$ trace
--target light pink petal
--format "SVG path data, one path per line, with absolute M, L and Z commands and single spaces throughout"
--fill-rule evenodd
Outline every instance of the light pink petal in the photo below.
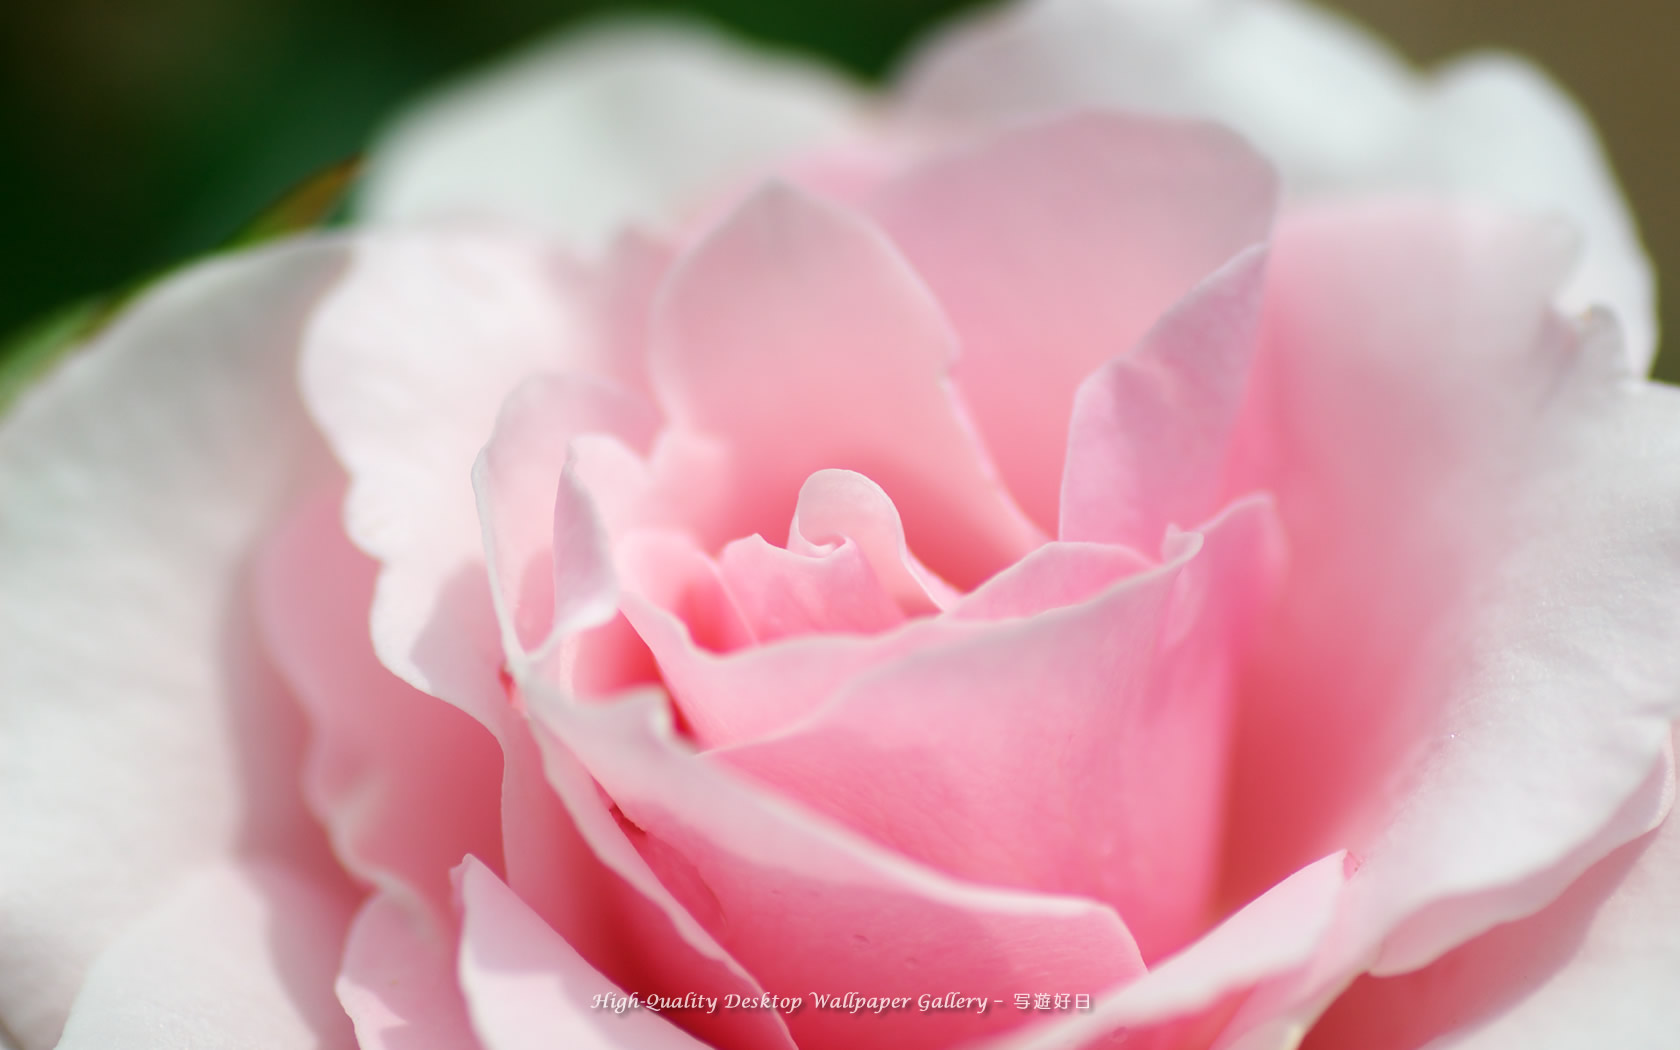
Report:
M 785 156 L 849 132 L 860 121 L 863 100 L 854 88 L 820 67 L 751 49 L 690 21 L 644 19 L 564 32 L 489 73 L 447 90 L 405 115 L 375 148 L 359 203 L 364 219 L 391 224 L 424 220 L 495 217 L 522 226 L 538 226 L 585 250 L 598 249 L 630 225 L 673 222 L 708 194 Z
M 1154 562 L 1129 548 L 1097 543 L 1056 542 L 1048 543 L 962 598 L 950 612 L 951 619 L 988 621 L 1031 616 L 1090 600 L 1117 581 L 1153 568 Z
M 515 238 L 462 234 L 377 236 L 358 240 L 354 267 L 314 318 L 302 368 L 306 403 L 351 480 L 344 520 L 352 542 L 381 563 L 371 628 L 381 662 L 410 684 L 486 719 L 480 700 L 501 665 L 500 647 L 485 580 L 481 530 L 469 488 L 472 468 L 508 395 L 528 376 L 567 369 L 586 351 L 588 330 L 563 285 L 561 263 L 550 248 Z
M 181 880 L 173 892 L 116 937 L 91 964 L 56 1045 L 64 1050 L 176 1050 L 183 1047 L 235 1050 L 258 1046 L 278 1050 L 347 1050 L 355 1045 L 348 1020 L 332 996 L 332 981 L 351 912 L 351 896 L 338 880 L 323 882 L 284 863 L 251 861 L 206 867 Z
M 703 748 L 717 748 L 754 740 L 788 729 L 818 710 L 844 684 L 870 668 L 883 666 L 925 647 L 973 635 L 974 629 L 961 623 L 1025 616 L 1088 598 L 1108 584 L 1148 567 L 1151 561 L 1123 548 L 1050 542 L 954 603 L 947 616 L 914 620 L 880 635 L 804 635 L 741 648 L 719 642 L 716 632 L 696 638 L 694 624 L 716 622 L 705 606 L 688 605 L 693 615 L 678 613 L 678 604 L 652 602 L 634 587 L 624 597 L 624 616 L 657 664 L 662 684 L 670 691 L 692 739 Z M 687 548 L 682 563 L 702 567 L 704 557 L 688 543 L 665 536 L 632 535 L 621 545 L 621 554 L 650 543 Z
M 578 318 L 579 302 L 568 295 L 564 267 L 547 247 L 514 238 L 463 234 L 378 236 L 360 239 L 354 267 L 315 316 L 303 359 L 304 400 L 350 478 L 344 521 L 350 541 L 380 564 L 369 626 L 379 662 L 404 681 L 465 711 L 489 729 L 503 750 L 502 849 L 508 882 L 552 922 L 568 933 L 586 928 L 582 906 L 566 891 L 571 876 L 596 864 L 545 782 L 532 741 L 502 684 L 503 652 L 471 488 L 472 467 L 508 394 L 528 375 L 565 369 L 591 352 L 590 329 Z
M 260 649 L 242 569 L 264 531 L 299 487 L 331 475 L 296 397 L 293 378 L 300 327 L 344 261 L 339 244 L 308 240 L 193 266 L 147 290 L 98 336 L 26 392 L 0 419 L 0 827 L 0 1018 L 28 1050 L 52 1046 L 89 964 L 129 925 L 171 893 L 190 872 L 248 844 L 331 862 L 295 782 L 303 744 L 303 722 Z
M 913 614 L 948 608 L 956 602 L 959 593 L 929 570 L 910 552 L 898 510 L 886 492 L 870 478 L 852 471 L 827 469 L 814 472 L 801 487 L 789 535 L 788 550 L 810 553 L 847 538 L 856 542 L 884 587 L 900 607 Z
M 949 314 L 962 345 L 954 380 L 1010 489 L 1041 528 L 1054 532 L 1070 416 L 1077 387 L 1098 365 L 1130 348 L 1169 307 L 1243 248 L 1266 238 L 1274 205 L 1275 180 L 1266 163 L 1229 132 L 1209 125 L 1181 124 L 1113 114 L 1089 114 L 1007 130 L 957 153 L 935 158 L 884 186 L 870 208 Z
M 1570 312 L 1606 303 L 1624 323 L 1629 354 L 1640 372 L 1649 366 L 1656 344 L 1652 275 L 1631 216 L 1588 119 L 1565 93 L 1533 66 L 1512 56 L 1481 54 L 1455 60 L 1436 71 L 1419 73 L 1382 41 L 1322 5 L 1293 0 L 1031 0 L 980 16 L 936 38 L 909 66 L 900 94 L 910 122 L 980 123 L 1089 106 L 1213 120 L 1237 130 L 1279 166 L 1291 195 L 1306 200 L 1377 191 L 1418 190 L 1493 201 L 1534 212 L 1563 214 L 1587 234 L 1583 264 L 1562 290 Z
M 1673 991 L 1680 986 L 1680 823 L 1671 814 L 1659 829 L 1612 852 L 1571 885 L 1563 895 L 1537 914 L 1496 928 L 1414 973 L 1386 978 L 1362 978 L 1338 999 L 1304 1042 L 1304 1050 L 1394 1050 L 1417 1047 L 1451 1050 L 1560 1050 L 1588 1046 L 1657 1050 L 1671 1044 L 1680 1026 L 1680 1005 Z M 1673 771 L 1664 770 L 1670 792 Z
M 560 637 L 611 618 L 616 602 L 593 605 L 579 597 L 597 593 L 595 575 L 612 571 L 601 526 L 575 481 L 561 482 L 573 439 L 582 434 L 606 434 L 640 450 L 649 447 L 659 424 L 655 408 L 633 392 L 583 372 L 536 376 L 524 380 L 501 407 L 494 430 L 474 466 L 472 476 L 504 645 L 510 653 L 545 650 Z
M 1673 643 L 1680 595 L 1680 394 L 1631 378 L 1604 316 L 1569 321 L 1547 308 L 1570 258 L 1569 241 L 1554 225 L 1433 204 L 1388 203 L 1325 209 L 1289 221 L 1275 243 L 1254 433 L 1268 453 L 1249 469 L 1276 494 L 1294 556 L 1290 580 L 1245 693 L 1236 754 L 1230 889 L 1241 899 L 1327 844 L 1350 847 L 1363 858 L 1320 974 L 1331 985 L 1374 960 L 1377 973 L 1412 970 L 1489 927 L 1539 909 L 1600 855 L 1651 828 L 1664 803 L 1648 789 L 1680 701 L 1680 648 Z
M 1202 537 L 1174 537 L 1172 559 L 1156 570 L 1133 575 L 1079 604 L 993 625 L 974 625 L 955 641 L 922 647 L 848 683 L 814 715 L 781 735 L 718 752 L 720 758 L 896 850 L 964 879 L 1108 901 L 1126 920 L 1147 960 L 1185 945 L 1210 922 L 1223 819 L 1232 678 L 1243 635 L 1276 572 L 1278 555 L 1270 506 L 1258 500 L 1237 505 Z
M 844 467 L 877 480 L 901 510 L 910 546 L 959 585 L 971 585 L 1017 558 L 1040 540 L 995 479 L 952 398 L 946 375 L 957 347 L 938 306 L 885 237 L 858 216 L 778 183 L 755 194 L 675 266 L 654 319 L 652 357 L 653 384 L 674 427 L 711 436 L 728 451 L 719 519 L 695 522 L 707 547 L 754 532 L 778 536 L 792 517 L 801 485 L 815 470 Z
M 620 985 L 663 994 L 759 995 L 763 990 L 654 871 L 659 859 L 638 828 L 626 820 L 566 747 L 550 743 L 542 756 L 552 798 L 565 808 L 571 866 L 564 884 L 567 913 L 559 918 L 542 915 L 564 941 Z M 642 600 L 667 602 L 691 622 L 708 623 L 716 616 L 744 642 L 745 630 L 734 614 L 712 562 L 681 534 L 646 532 L 635 534 L 615 552 L 631 590 L 645 583 L 651 597 Z M 790 1035 L 778 1015 L 759 1011 L 731 1011 L 688 1017 L 686 1024 L 704 1039 L 754 1050 L 792 1050 Z M 571 577 L 579 588 L 571 600 L 581 608 L 607 602 L 617 590 L 617 581 L 610 573 L 572 572 L 567 563 L 573 559 L 594 560 L 599 552 L 589 546 L 577 549 L 555 547 L 556 578 Z M 556 520 L 571 511 L 594 516 L 596 508 L 567 471 Z M 519 681 L 537 674 L 552 682 L 553 663 L 510 652 L 508 665 Z M 558 652 L 561 683 L 575 676 L 567 673 L 581 638 L 563 638 Z M 536 743 L 525 726 L 519 742 L 528 748 Z M 523 696 L 511 698 L 523 709 Z
M 1217 1032 L 1224 1013 L 1217 1009 L 1259 986 L 1305 968 L 1328 935 L 1349 865 L 1347 855 L 1338 852 L 1308 865 L 1235 913 L 1181 952 L 1160 962 L 1145 976 L 1093 1004 L 1091 1012 L 1047 1023 L 1015 1037 L 986 1045 L 985 1050 L 1065 1050 L 1096 1045 L 1106 1036 L 1113 1043 L 1144 1050 L 1173 1050 L 1186 1045 L 1203 1045 Z
M 639 531 L 622 540 L 614 551 L 626 590 L 634 593 L 635 600 L 625 599 L 626 610 L 650 603 L 677 618 L 695 643 L 713 652 L 727 652 L 747 646 L 753 639 L 751 627 L 742 614 L 718 564 L 701 551 L 692 538 L 682 532 Z
M 807 633 L 875 634 L 890 630 L 910 616 L 931 614 L 958 601 L 958 593 L 930 571 L 909 551 L 899 515 L 887 494 L 871 480 L 852 471 L 829 469 L 814 472 L 801 487 L 786 550 L 774 547 L 759 537 L 736 541 L 724 549 L 719 563 L 727 583 L 762 643 Z
M 724 583 L 757 642 L 766 642 L 810 633 L 873 634 L 889 630 L 904 622 L 905 616 L 882 585 L 857 543 L 847 539 L 824 553 L 803 554 L 776 547 L 757 535 L 729 543 L 717 559 Z
M 1143 971 L 1132 940 L 1112 910 L 1090 901 L 974 887 L 935 874 L 770 796 L 689 752 L 675 740 L 662 699 L 654 694 L 608 706 L 579 706 L 532 681 L 526 699 L 541 724 L 546 748 L 573 750 L 636 829 L 663 881 L 772 994 L 809 995 L 813 990 L 874 988 L 909 995 L 954 989 L 1005 1001 L 1028 981 L 1101 991 Z M 1017 1022 L 993 1010 L 982 1016 L 894 1011 L 877 1016 L 802 1009 L 785 1018 L 802 1050 L 836 1050 L 868 1043 L 906 1048 L 943 1046 Z
M 702 900 L 680 897 L 664 879 L 665 853 L 628 819 L 566 747 L 548 738 L 539 728 L 547 776 L 599 863 L 597 878 L 572 882 L 572 893 L 587 910 L 603 948 L 586 952 L 579 937 L 560 929 L 561 937 L 621 986 L 679 997 L 691 993 L 718 997 L 730 994 L 750 998 L 763 994 L 763 987 L 703 924 L 711 913 Z M 713 1044 L 746 1050 L 793 1050 L 793 1041 L 779 1014 L 762 1011 L 727 1011 L 709 1015 L 685 1015 L 683 1025 Z
M 419 912 L 413 919 L 448 925 L 451 912 L 448 871 L 470 852 L 501 865 L 500 818 L 501 751 L 488 733 L 463 712 L 398 680 L 373 655 L 367 624 L 377 566 L 349 543 L 339 522 L 341 486 L 336 485 L 299 508 L 268 543 L 258 569 L 257 598 L 266 644 L 309 719 L 312 737 L 304 771 L 305 792 L 316 815 L 328 829 L 337 857 L 348 870 Z
M 463 918 L 459 968 L 461 985 L 470 1003 L 474 1026 L 487 1050 L 628 1050 L 703 1050 L 704 1044 L 653 1011 L 630 1008 L 619 1014 L 599 1002 L 598 997 L 625 997 L 628 993 L 595 969 L 538 917 L 488 869 L 469 858 L 458 873 Z
M 1229 448 L 1246 389 L 1250 362 L 1257 347 L 1264 276 L 1264 250 L 1247 249 L 1168 311 L 1135 348 L 1102 366 L 1081 384 L 1075 397 L 1061 492 L 1059 537 L 1068 540 L 1126 544 L 1140 550 L 1154 550 L 1169 524 L 1184 526 L 1206 519 L 1215 509 L 1224 484 Z
M 840 684 L 878 658 L 888 646 L 895 651 L 915 643 L 895 634 L 888 642 L 860 635 L 810 635 L 724 653 L 698 642 L 684 617 L 634 592 L 624 597 L 624 616 L 657 661 L 662 683 L 670 691 L 694 740 L 703 747 L 717 747 L 755 738 L 787 727 L 815 710 Z
M 406 899 L 381 890 L 365 900 L 352 923 L 337 983 L 338 999 L 353 1022 L 358 1050 L 475 1050 L 478 1046 L 468 1022 L 465 1002 L 455 976 L 455 947 L 450 935 L 455 924 L 422 923 Z

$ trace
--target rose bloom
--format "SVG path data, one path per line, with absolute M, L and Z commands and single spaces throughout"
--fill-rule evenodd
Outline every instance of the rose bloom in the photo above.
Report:
M 1680 833 L 1669 811 L 1680 687 L 1680 397 L 1641 379 L 1654 349 L 1650 274 L 1585 121 L 1533 70 L 1492 57 L 1420 76 L 1353 29 L 1294 3 L 1042 0 L 936 37 L 883 96 L 679 25 L 606 28 L 532 52 L 415 110 L 374 151 L 359 204 L 363 227 L 204 262 L 157 284 L 10 410 L 0 430 L 0 1014 L 11 1042 L 33 1048 L 935 1048 L 1673 1048 L 1680 1038 Z

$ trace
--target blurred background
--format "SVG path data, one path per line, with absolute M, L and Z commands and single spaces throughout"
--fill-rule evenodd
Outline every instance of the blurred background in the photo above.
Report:
M 414 92 L 571 19 L 629 7 L 693 11 L 763 41 L 815 51 L 865 77 L 879 76 L 917 35 L 940 19 L 975 4 L 966 0 L 701 0 L 662 4 L 561 0 L 6 0 L 0 15 L 0 336 L 66 302 L 119 284 L 221 244 L 303 179 L 361 149 L 380 120 Z M 1496 46 L 1533 56 L 1580 99 L 1597 122 L 1660 272 L 1665 330 L 1680 336 L 1680 59 L 1680 1 L 1651 0 L 1330 0 L 1424 65 L 1467 50 Z M 1658 374 L 1680 381 L 1679 344 L 1659 360 Z

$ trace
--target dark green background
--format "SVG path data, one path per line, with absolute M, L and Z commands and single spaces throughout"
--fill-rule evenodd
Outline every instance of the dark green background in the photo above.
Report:
M 369 0 L 0 0 L 0 334 L 72 298 L 113 286 L 221 243 L 298 181 L 359 149 L 381 118 L 412 92 L 571 18 L 631 6 L 602 0 Z M 1502 45 L 1536 56 L 1581 98 L 1600 125 L 1666 281 L 1667 304 L 1680 297 L 1680 61 L 1680 3 L 1656 0 L 1345 0 L 1331 5 L 1353 13 L 1425 63 L 1476 46 Z M 755 37 L 817 51 L 860 73 L 879 74 L 929 23 L 971 4 L 962 0 L 694 0 L 661 6 L 697 11 Z M 1671 353 L 1659 370 L 1680 379 L 1680 353 Z M 1680 318 L 1669 308 L 1667 329 L 1680 332 Z

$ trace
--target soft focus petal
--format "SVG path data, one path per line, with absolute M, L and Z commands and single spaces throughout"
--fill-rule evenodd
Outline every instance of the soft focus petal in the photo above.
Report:
M 309 718 L 313 735 L 304 769 L 305 790 L 316 815 L 328 829 L 339 861 L 353 874 L 381 888 L 417 913 L 410 918 L 447 926 L 451 909 L 447 872 L 470 852 L 501 866 L 499 803 L 502 757 L 491 736 L 463 712 L 402 682 L 375 659 L 367 631 L 376 571 L 373 561 L 350 545 L 340 522 L 341 487 L 336 485 L 303 505 L 268 543 L 260 565 L 256 597 L 267 644 Z
M 1364 978 L 1342 995 L 1309 1036 L 1303 1050 L 1399 1050 L 1425 1046 L 1432 1050 L 1570 1050 L 1591 1045 L 1621 1050 L 1665 1050 L 1680 1031 L 1680 898 L 1680 822 L 1671 814 L 1658 830 L 1615 851 L 1582 876 L 1560 898 L 1535 915 L 1498 927 L 1417 972 L 1389 978 Z
M 987 1045 L 986 1050 L 1071 1050 L 1092 1045 L 1103 1036 L 1132 1050 L 1174 1050 L 1185 1045 L 1204 1044 L 1217 1030 L 1225 1012 L 1218 1008 L 1266 981 L 1277 979 L 1307 966 L 1329 932 L 1348 867 L 1346 854 L 1337 853 L 1316 861 L 1280 882 L 1181 952 L 1160 962 L 1146 975 L 1095 1003 L 1090 1013 L 1042 1025 L 1019 1036 Z
M 1603 316 L 1572 323 L 1547 307 L 1569 260 L 1569 239 L 1551 224 L 1432 204 L 1381 203 L 1320 210 L 1283 225 L 1274 246 L 1255 415 L 1270 421 L 1252 433 L 1266 445 L 1255 479 L 1275 491 L 1294 553 L 1290 581 L 1247 688 L 1236 748 L 1231 890 L 1241 900 L 1329 842 L 1362 856 L 1320 976 L 1332 983 L 1374 962 L 1377 973 L 1411 970 L 1495 924 L 1536 911 L 1603 853 L 1649 829 L 1667 805 L 1655 776 L 1680 702 L 1680 474 L 1680 394 L 1632 379 Z
M 932 159 L 883 186 L 869 206 L 950 316 L 962 347 L 953 378 L 1006 482 L 1039 526 L 1053 534 L 1073 397 L 1081 381 L 1101 363 L 1131 348 L 1165 310 L 1239 251 L 1265 238 L 1275 202 L 1276 180 L 1265 162 L 1234 136 L 1221 128 L 1110 114 L 1084 114 L 1006 130 L 964 150 Z
M 298 483 L 327 470 L 293 391 L 297 342 L 305 316 L 343 263 L 338 245 L 309 241 L 193 267 L 149 292 L 89 345 L 25 395 L 0 423 L 0 705 L 0 1018 L 29 1049 L 51 1046 L 88 965 L 123 929 L 172 890 L 186 872 L 243 848 L 320 849 L 296 785 L 302 722 L 262 654 L 249 614 L 243 560 Z
M 1108 901 L 1124 918 L 1150 961 L 1189 942 L 1210 921 L 1223 817 L 1233 660 L 1278 568 L 1271 506 L 1256 500 L 1236 506 L 1202 537 L 1174 537 L 1172 559 L 1158 569 L 1125 578 L 1081 604 L 992 625 L 970 624 L 956 641 L 923 646 L 848 683 L 810 718 L 767 740 L 717 752 L 720 758 L 902 853 L 964 879 Z
M 381 890 L 365 900 L 351 925 L 337 984 L 338 999 L 354 1024 L 358 1050 L 477 1050 L 467 1017 L 465 1001 L 456 980 L 454 944 L 447 938 L 452 927 L 421 922 L 408 900 Z
M 256 862 L 204 868 L 181 880 L 174 892 L 127 929 L 92 963 L 64 1027 L 60 1050 L 181 1050 L 245 1050 L 252 1047 L 292 1050 L 341 1050 L 355 1046 L 348 1021 L 332 994 L 331 985 L 351 911 L 351 897 L 336 879 L 323 883 L 284 865 Z
M 859 122 L 862 100 L 852 88 L 819 68 L 759 53 L 687 22 L 607 25 L 538 45 L 499 69 L 446 91 L 406 116 L 374 150 L 360 204 L 364 218 L 377 223 L 487 216 L 544 227 L 586 251 L 605 245 L 625 226 L 672 221 L 703 196 L 796 150 L 841 135 Z
M 1280 166 L 1290 190 L 1303 196 L 1406 187 L 1481 195 L 1520 208 L 1562 213 L 1586 233 L 1586 261 L 1562 294 L 1570 311 L 1605 303 L 1623 320 L 1628 354 L 1642 372 L 1656 350 L 1653 282 L 1631 218 L 1589 123 L 1561 91 L 1521 60 L 1478 56 L 1425 77 L 1348 21 L 1297 0 L 1038 0 L 979 18 L 934 41 L 907 70 L 903 91 L 913 118 L 983 120 L 1097 105 L 1221 121 L 1243 134 Z
M 1001 487 L 957 407 L 946 376 L 957 347 L 940 308 L 886 238 L 859 216 L 777 183 L 751 197 L 677 263 L 656 309 L 651 346 L 653 384 L 673 427 L 712 437 L 727 450 L 723 518 L 692 523 L 706 547 L 747 534 L 779 535 L 792 517 L 799 489 L 812 472 L 828 468 L 854 469 L 878 482 L 901 510 L 910 547 L 959 585 L 972 585 L 1016 559 L 1040 539 Z
M 626 1050 L 704 1050 L 704 1045 L 657 1013 L 641 1008 L 617 1013 L 598 1004 L 597 996 L 626 994 L 580 956 L 486 868 L 470 859 L 459 872 L 463 932 L 460 954 L 460 980 L 471 1007 L 473 1021 L 486 1050 Z
M 1246 393 L 1249 364 L 1258 345 L 1265 253 L 1257 247 L 1244 252 L 1172 308 L 1133 350 L 1106 363 L 1082 383 L 1074 400 L 1065 471 L 1061 483 L 1059 535 L 1062 540 L 1123 544 L 1145 552 L 1156 548 L 1169 525 L 1186 527 L 1211 515 L 1225 483 L 1230 446 Z
M 647 694 L 609 706 L 577 705 L 533 682 L 527 695 L 550 753 L 562 746 L 574 751 L 640 834 L 664 881 L 771 993 L 786 995 L 880 989 L 880 994 L 920 995 L 936 980 L 939 986 L 1006 1001 L 1028 981 L 1101 991 L 1143 971 L 1131 937 L 1112 910 L 1091 901 L 982 888 L 944 878 L 789 805 L 691 753 L 675 739 L 661 698 Z M 868 1041 L 914 1050 L 998 1030 L 1015 1022 L 993 1010 L 984 1015 L 892 1011 L 879 1015 L 801 1009 L 785 1018 L 801 1050 L 840 1050 Z

